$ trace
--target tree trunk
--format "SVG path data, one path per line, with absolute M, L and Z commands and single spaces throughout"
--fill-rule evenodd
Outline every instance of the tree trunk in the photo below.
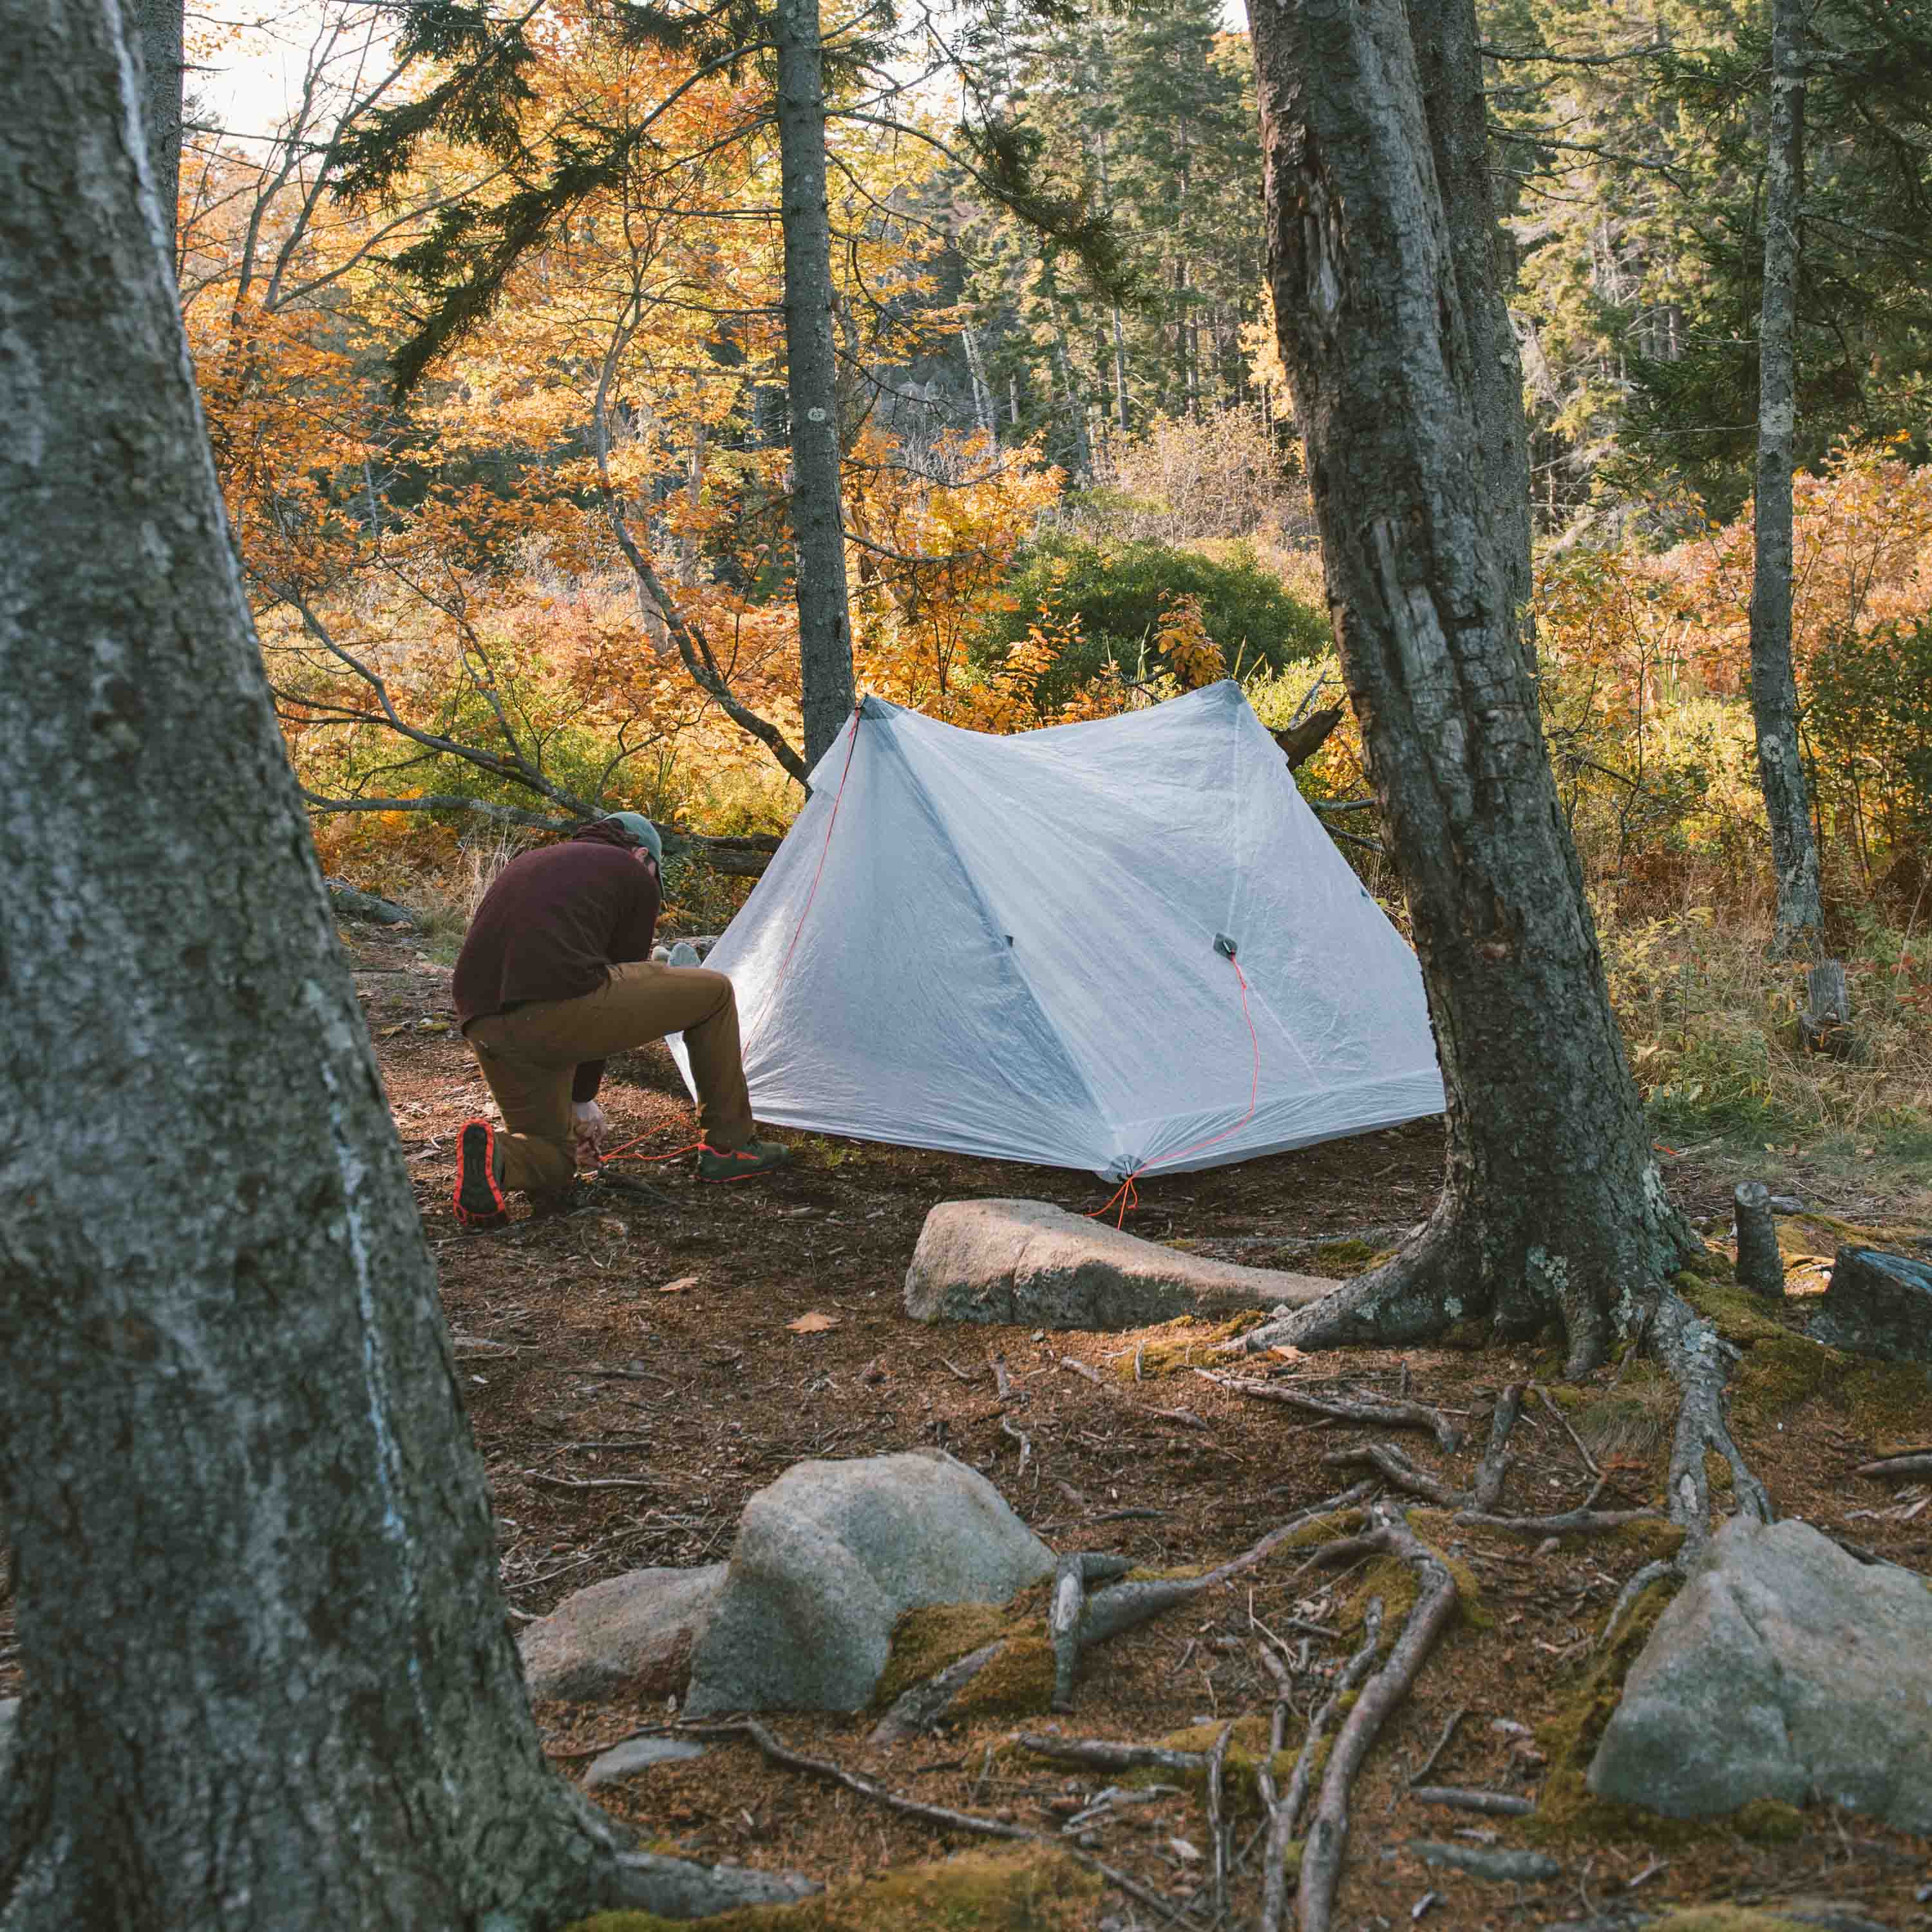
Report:
M 1448 1090 L 1448 1164 L 1443 1196 L 1425 1232 L 1393 1263 L 1263 1334 L 1316 1342 L 1418 1339 L 1480 1313 L 1508 1336 L 1561 1324 L 1574 1373 L 1604 1360 L 1613 1332 L 1694 1240 L 1664 1192 L 1608 999 L 1600 954 L 1542 738 L 1515 605 L 1523 529 L 1517 502 L 1492 501 L 1497 473 L 1516 468 L 1485 443 L 1485 409 L 1500 409 L 1500 387 L 1484 375 L 1486 314 L 1493 315 L 1492 250 L 1459 243 L 1433 156 L 1456 149 L 1443 119 L 1474 116 L 1472 0 L 1287 0 L 1251 11 L 1261 106 L 1269 272 L 1282 351 L 1304 431 L 1339 650 L 1388 837 L 1406 890 Z M 1427 96 L 1409 13 L 1456 86 Z
M 796 548 L 796 584 L 806 763 L 814 766 L 842 730 L 854 706 L 854 688 L 841 494 L 841 468 L 827 193 L 822 46 L 818 0 L 777 0 L 775 8 L 788 387 L 791 419 L 792 515 Z
M 141 74 L 140 112 L 150 170 L 167 238 L 166 257 L 172 271 L 175 266 L 184 87 L 184 0 L 124 0 L 128 38 L 139 52 Z
M 1819 865 L 1801 758 L 1792 652 L 1792 476 L 1795 423 L 1795 310 L 1802 160 L 1805 26 L 1803 0 L 1772 0 L 1772 82 L 1765 197 L 1764 269 L 1760 335 L 1760 398 L 1754 526 L 1754 574 L 1750 613 L 1751 688 L 1758 757 L 1776 880 L 1776 924 L 1780 940 L 1816 934 L 1822 924 Z
M 194 391 L 158 203 L 137 173 L 138 115 L 112 0 L 0 0 L 0 489 L 10 531 L 0 561 L 0 977 L 7 1013 L 0 1070 L 0 1396 L 7 1417 L 0 1479 L 15 1563 L 25 1705 L 0 1803 L 0 1927 L 464 1932 L 548 1924 L 656 1889 L 616 1853 L 607 1822 L 544 1764 L 506 1620 L 484 1473 L 466 1426 L 418 1216 L 268 700 Z

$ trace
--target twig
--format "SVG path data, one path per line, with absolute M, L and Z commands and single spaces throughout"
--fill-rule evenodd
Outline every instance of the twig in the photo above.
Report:
M 680 1726 L 682 1734 L 710 1737 L 744 1736 L 749 1738 L 771 1762 L 838 1784 L 898 1813 L 951 1828 L 1016 1840 L 1053 1844 L 1131 1898 L 1165 1916 L 1171 1912 L 1170 1902 L 1136 1880 L 1079 1849 L 1066 1844 L 1059 1836 L 911 1799 L 826 1761 L 806 1756 L 785 1747 L 758 1720 L 747 1717 L 712 1725 L 701 1723 Z
M 1016 1478 L 1024 1475 L 1031 1456 L 1030 1437 L 1016 1426 L 1009 1417 L 1001 1415 L 999 1424 L 1001 1432 L 1017 1442 L 1020 1447 L 1019 1460 L 1015 1473 Z
M 555 1490 L 574 1491 L 656 1490 L 662 1486 L 653 1478 L 616 1477 L 579 1480 L 532 1473 L 525 1478 L 534 1486 Z
M 1062 1357 L 1060 1365 L 1082 1376 L 1097 1386 L 1105 1387 L 1105 1380 L 1102 1375 L 1089 1364 L 1072 1357 Z
M 1012 1386 L 1012 1381 L 1003 1353 L 996 1353 L 989 1358 L 988 1365 L 995 1382 L 997 1397 L 1002 1401 L 1010 1394 Z
M 1446 1750 L 1456 1730 L 1468 1713 L 1468 1706 L 1458 1706 L 1450 1715 L 1430 1752 L 1410 1781 L 1412 1788 L 1417 1786 L 1432 1771 Z
M 1420 1542 L 1394 1512 L 1378 1506 L 1376 1532 L 1382 1548 L 1411 1565 L 1418 1573 L 1419 1594 L 1385 1665 L 1365 1684 L 1335 1742 L 1304 1846 L 1298 1894 L 1299 1932 L 1329 1932 L 1334 1893 L 1347 1835 L 1348 1796 L 1353 1778 L 1388 1717 L 1413 1684 L 1417 1672 L 1457 1608 L 1457 1590 L 1454 1578 L 1441 1558 Z
M 1544 1408 L 1554 1418 L 1569 1437 L 1590 1478 L 1594 1480 L 1600 1478 L 1601 1472 L 1599 1466 L 1560 1407 L 1553 1399 L 1546 1388 L 1538 1384 L 1536 1391 Z

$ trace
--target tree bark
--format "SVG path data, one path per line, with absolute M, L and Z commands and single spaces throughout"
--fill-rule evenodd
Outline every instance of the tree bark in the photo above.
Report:
M 506 1620 L 483 1468 L 463 1420 L 430 1257 L 263 680 L 192 382 L 158 205 L 140 166 L 137 101 L 113 0 L 0 0 L 0 488 L 9 534 L 0 561 L 0 1490 L 15 1562 L 25 1704 L 0 1803 L 0 1928 L 188 1927 L 224 1932 L 523 1930 L 665 1892 L 618 1853 L 608 1824 L 544 1764 Z
M 124 11 L 128 39 L 140 56 L 141 79 L 140 112 L 151 174 L 167 239 L 166 257 L 172 271 L 175 267 L 184 73 L 184 0 L 125 0 Z
M 854 686 L 841 495 L 841 462 L 827 196 L 823 58 L 818 0 L 777 0 L 775 8 L 788 387 L 791 424 L 792 493 L 806 764 L 814 766 L 842 731 L 854 706 Z
M 1250 11 L 1261 106 L 1269 270 L 1282 352 L 1304 430 L 1338 647 L 1390 846 L 1404 879 L 1448 1091 L 1448 1162 L 1442 1199 L 1422 1235 L 1390 1264 L 1258 1335 L 1318 1344 L 1424 1337 L 1480 1312 L 1510 1337 L 1561 1324 L 1573 1373 L 1591 1368 L 1695 1239 L 1666 1198 L 1610 1007 L 1598 946 L 1544 743 L 1515 605 L 1522 527 L 1516 503 L 1492 502 L 1495 473 L 1515 467 L 1484 446 L 1485 345 L 1493 250 L 1459 244 L 1436 167 L 1437 122 L 1480 112 L 1456 90 L 1425 96 L 1410 13 L 1447 47 L 1442 71 L 1473 75 L 1472 0 L 1287 0 Z
M 1802 184 L 1806 27 L 1803 0 L 1772 0 L 1772 75 L 1765 196 L 1763 279 L 1760 334 L 1760 398 L 1754 524 L 1754 574 L 1749 616 L 1752 700 L 1761 782 L 1766 801 L 1776 885 L 1776 926 L 1781 940 L 1816 934 L 1822 923 L 1819 864 L 1801 758 L 1792 649 L 1792 610 L 1796 288 Z

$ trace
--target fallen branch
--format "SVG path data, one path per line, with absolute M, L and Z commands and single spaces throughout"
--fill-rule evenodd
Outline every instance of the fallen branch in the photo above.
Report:
M 1167 1917 L 1172 1914 L 1171 1902 L 1130 1876 L 1082 1850 L 1067 1844 L 1057 1835 L 909 1798 L 828 1761 L 808 1757 L 784 1746 L 760 1723 L 748 1716 L 718 1724 L 686 1724 L 678 1727 L 682 1735 L 714 1738 L 740 1736 L 748 1738 L 770 1762 L 838 1785 L 898 1814 L 950 1828 L 1010 1840 L 1052 1845 L 1137 1901 Z
M 1329 1932 L 1334 1894 L 1348 1831 L 1349 1791 L 1354 1777 L 1390 1712 L 1411 1688 L 1420 1667 L 1457 1609 L 1457 1587 L 1444 1561 L 1424 1545 L 1393 1510 L 1380 1505 L 1372 1512 L 1377 1526 L 1367 1540 L 1409 1564 L 1418 1574 L 1419 1594 L 1384 1666 L 1364 1685 L 1339 1735 L 1326 1768 L 1315 1814 L 1305 1841 L 1298 1893 L 1298 1932 Z
M 526 1478 L 535 1486 L 558 1491 L 575 1491 L 656 1490 L 662 1486 L 655 1479 L 640 1478 L 613 1478 L 578 1479 L 532 1474 Z
M 1234 1720 L 1226 1720 L 1208 1756 L 1207 1770 L 1206 1807 L 1212 1854 L 1212 1892 L 1216 1924 L 1226 1915 L 1229 1851 L 1228 1826 L 1223 1816 L 1223 1790 L 1227 1751 L 1234 1728 Z
M 1071 1709 L 1073 1682 L 1081 1650 L 1079 1630 L 1086 1603 L 1082 1559 L 1076 1554 L 1063 1555 L 1058 1562 L 1048 1618 L 1048 1633 L 1056 1662 L 1051 1708 L 1058 1712 Z
M 1154 1745 L 1134 1744 L 1096 1739 L 1072 1739 L 1023 1732 L 1015 1735 L 1014 1743 L 1030 1753 L 1052 1762 L 1110 1772 L 1149 1768 L 1165 1769 L 1184 1776 L 1204 1772 L 1207 1754 Z
M 1415 1840 L 1407 1848 L 1426 1864 L 1452 1868 L 1489 1880 L 1537 1882 L 1560 1876 L 1562 1868 L 1555 1860 L 1538 1852 L 1506 1850 L 1492 1850 Z
M 1329 1418 L 1386 1426 L 1423 1430 L 1432 1433 L 1444 1454 L 1454 1454 L 1462 1442 L 1462 1432 L 1440 1412 L 1418 1403 L 1370 1397 L 1354 1400 L 1316 1396 L 1276 1384 L 1252 1382 L 1196 1369 L 1193 1373 L 1240 1394 L 1293 1406 Z
M 1915 1477 L 1932 1476 L 1932 1454 L 1908 1454 L 1890 1458 L 1882 1459 L 1858 1466 L 1854 1473 L 1864 1477 Z

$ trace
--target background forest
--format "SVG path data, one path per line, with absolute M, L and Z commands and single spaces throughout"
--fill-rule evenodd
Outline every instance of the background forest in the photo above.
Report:
M 270 137 L 227 131 L 193 86 L 179 193 L 178 278 L 217 460 L 284 725 L 328 871 L 438 912 L 449 932 L 529 829 L 626 806 L 712 838 L 781 832 L 800 802 L 803 745 L 776 70 L 754 22 L 721 46 L 617 0 L 554 0 L 479 62 L 485 9 L 425 6 L 404 42 L 377 8 L 306 5 L 273 30 L 301 35 L 290 116 Z M 1803 1136 L 1850 1160 L 1921 1160 L 1932 1147 L 1932 5 L 1844 0 L 1815 10 L 1798 274 L 1795 656 L 1830 939 L 1850 973 L 1860 1051 L 1846 1061 L 1798 1050 L 1802 965 L 1776 958 L 1748 692 L 1768 43 L 1765 8 L 1721 0 L 1593 8 L 1497 0 L 1484 8 L 1495 170 L 1508 219 L 1539 544 L 1534 614 L 1546 728 L 1604 937 L 1615 998 L 1660 1136 Z M 1259 160 L 1248 46 L 1206 0 L 1165 0 L 1061 22 L 995 2 L 965 14 L 829 8 L 822 19 L 842 514 L 857 687 L 974 730 L 1009 731 L 1110 713 L 1232 674 L 1277 727 L 1340 695 L 1298 436 L 1262 282 Z M 742 897 L 756 852 L 691 842 L 670 874 L 671 924 L 715 931 Z M 1299 776 L 1330 804 L 1361 796 L 1358 742 L 1346 720 Z M 202 18 L 189 58 L 212 70 L 250 56 L 262 30 Z M 1398 917 L 1366 812 L 1328 819 Z

